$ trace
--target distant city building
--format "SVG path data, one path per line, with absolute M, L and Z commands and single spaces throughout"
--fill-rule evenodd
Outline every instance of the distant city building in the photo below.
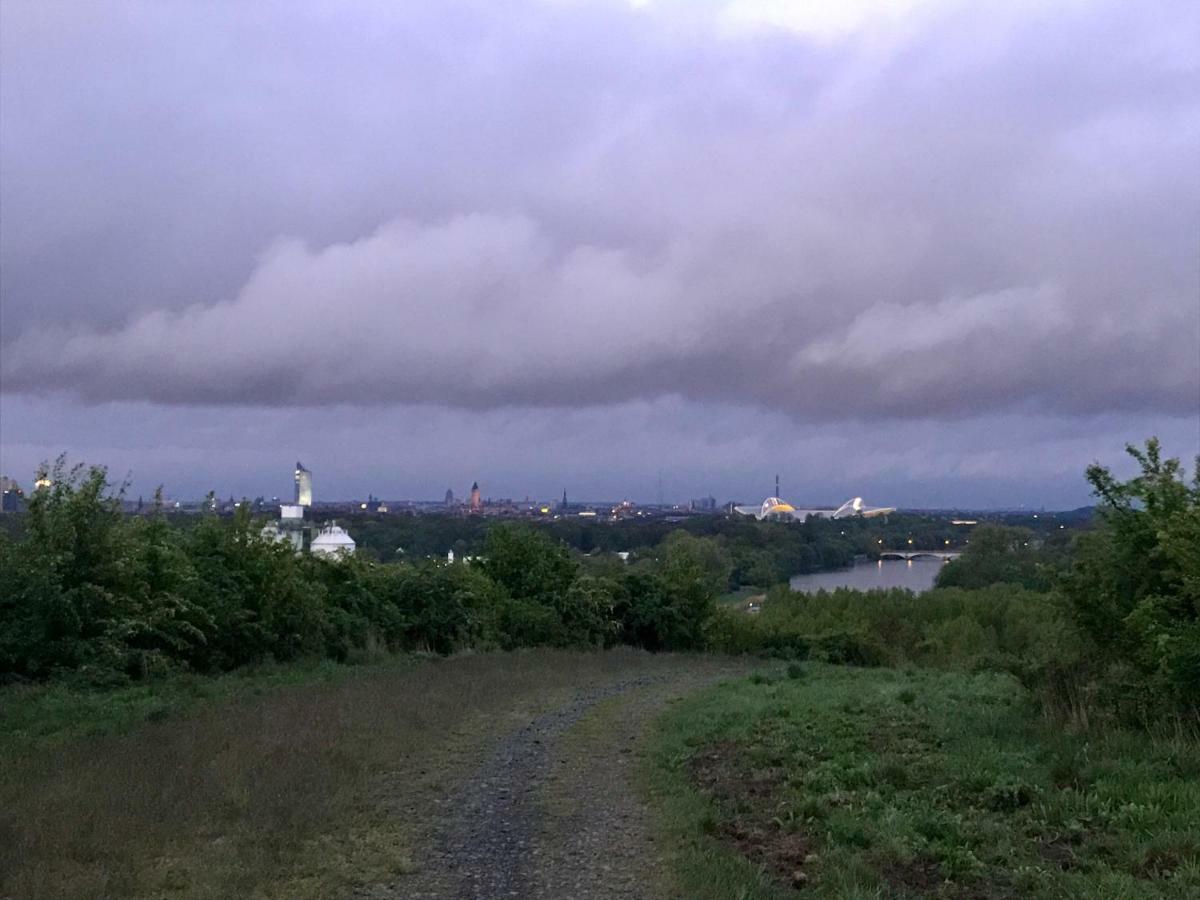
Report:
M 482 503 L 481 492 L 477 481 L 473 483 L 470 493 L 469 504 L 470 512 L 479 512 L 482 508 Z
M 294 504 L 305 507 L 311 507 L 313 502 L 312 472 L 308 470 L 298 461 L 294 473 Z
M 560 506 L 560 510 L 566 511 L 569 507 L 567 493 L 565 489 L 564 489 Z
M 333 521 L 321 528 L 313 540 L 310 548 L 312 555 L 335 557 L 353 554 L 357 545 L 346 531 Z
M 0 511 L 7 512 L 17 512 L 23 508 L 24 500 L 24 492 L 16 481 L 6 476 L 0 476 L 0 493 L 2 493 L 2 501 L 0 501 Z
M 452 489 L 448 488 L 445 493 L 444 502 L 445 506 L 452 507 L 456 505 L 456 499 Z
M 637 508 L 636 504 L 628 500 L 624 500 L 611 509 L 611 515 L 613 519 L 619 519 L 630 518 L 643 515 L 643 512 Z
M 388 507 L 386 503 L 370 494 L 369 493 L 368 500 L 360 504 L 361 509 L 369 513 L 388 513 Z
M 705 498 L 695 499 L 690 502 L 690 510 L 700 512 L 714 512 L 718 506 L 715 497 L 710 496 Z
M 286 543 L 290 545 L 296 553 L 301 553 L 303 549 L 304 536 L 303 519 L 282 519 L 274 523 L 269 523 L 263 528 L 261 533 L 264 539 L 275 542 Z

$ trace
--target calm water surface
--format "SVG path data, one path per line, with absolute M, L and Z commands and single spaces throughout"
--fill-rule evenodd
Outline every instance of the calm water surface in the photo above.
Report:
M 895 560 L 861 561 L 846 569 L 792 577 L 789 582 L 793 590 L 811 593 L 821 590 L 831 590 L 842 587 L 862 590 L 896 588 L 906 588 L 919 593 L 933 586 L 935 577 L 945 563 L 936 559 L 918 559 L 910 561 Z

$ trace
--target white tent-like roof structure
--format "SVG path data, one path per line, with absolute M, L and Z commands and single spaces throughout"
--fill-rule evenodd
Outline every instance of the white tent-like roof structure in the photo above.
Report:
M 870 517 L 883 516 L 896 511 L 894 507 L 870 507 L 865 505 L 861 497 L 855 497 L 835 509 L 831 508 L 803 509 L 797 508 L 777 497 L 769 497 L 760 506 L 735 506 L 734 511 L 742 515 L 752 516 L 759 520 L 772 519 L 789 519 L 803 522 L 810 516 L 817 518 L 839 519 L 855 517 Z
M 314 538 L 311 545 L 311 552 L 315 555 L 335 556 L 354 553 L 356 544 L 347 532 L 336 523 L 332 522 L 322 528 Z

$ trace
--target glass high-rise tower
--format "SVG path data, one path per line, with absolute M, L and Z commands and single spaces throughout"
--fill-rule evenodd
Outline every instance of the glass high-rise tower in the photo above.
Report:
M 312 473 L 308 470 L 298 461 L 296 465 L 294 476 L 295 488 L 294 501 L 296 505 L 311 507 L 313 498 L 312 483 Z

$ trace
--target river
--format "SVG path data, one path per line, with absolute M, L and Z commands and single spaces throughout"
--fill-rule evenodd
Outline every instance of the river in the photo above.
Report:
M 919 592 L 932 587 L 937 574 L 945 563 L 939 559 L 924 558 L 908 561 L 899 560 L 859 561 L 848 568 L 831 571 L 795 576 L 789 580 L 792 590 L 811 593 L 821 590 L 831 590 L 842 587 L 860 590 L 904 588 Z

